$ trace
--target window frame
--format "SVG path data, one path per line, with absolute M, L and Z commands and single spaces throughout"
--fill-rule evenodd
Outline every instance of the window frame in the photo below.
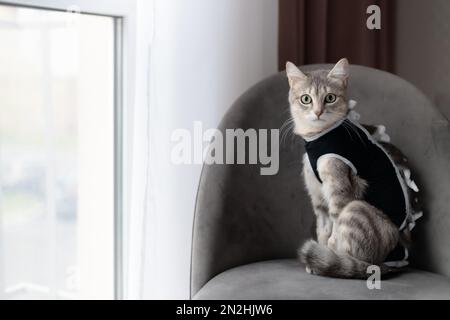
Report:
M 128 273 L 124 257 L 131 253 L 126 252 L 129 247 L 128 240 L 132 233 L 127 231 L 131 218 L 131 203 L 146 202 L 146 192 L 139 192 L 139 196 L 131 195 L 130 189 L 142 189 L 141 185 L 131 181 L 133 162 L 133 156 L 123 156 L 136 152 L 135 127 L 146 128 L 148 123 L 147 92 L 149 79 L 148 70 L 149 63 L 148 59 L 151 37 L 147 37 L 152 31 L 152 13 L 138 9 L 144 5 L 142 0 L 99 0 L 95 1 L 87 0 L 12 0 L 4 1 L 0 0 L 0 4 L 40 9 L 64 11 L 75 6 L 80 9 L 80 13 L 112 17 L 115 22 L 114 108 L 114 202 L 114 299 L 123 299 L 136 293 L 128 293 L 128 291 L 136 291 L 136 284 L 125 287 L 124 281 Z M 141 146 L 143 139 L 138 139 Z M 139 248 L 133 250 L 140 252 Z M 143 246 L 142 242 L 137 244 Z

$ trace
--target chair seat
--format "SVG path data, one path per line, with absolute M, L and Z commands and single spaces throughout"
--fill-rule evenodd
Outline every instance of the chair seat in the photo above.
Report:
M 365 280 L 354 280 L 330 278 L 307 274 L 305 268 L 297 261 L 293 259 L 285 259 L 283 260 L 273 260 L 249 264 L 230 269 L 214 277 L 193 297 L 197 300 L 218 299 L 245 300 L 250 299 L 284 299 L 288 300 L 317 299 L 450 299 L 450 279 L 444 276 L 414 269 L 409 269 L 381 281 L 381 289 L 368 290 Z

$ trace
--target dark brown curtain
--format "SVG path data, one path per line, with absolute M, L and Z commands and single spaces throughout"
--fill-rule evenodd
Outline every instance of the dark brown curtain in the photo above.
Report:
M 359 64 L 389 71 L 393 70 L 393 54 L 394 20 L 395 0 L 279 0 L 279 70 L 284 70 L 287 59 L 299 65 L 318 63 L 334 63 L 343 57 L 347 57 L 351 64 Z M 369 30 L 366 26 L 366 21 L 369 16 L 366 12 L 368 5 L 377 4 L 381 10 L 381 30 Z

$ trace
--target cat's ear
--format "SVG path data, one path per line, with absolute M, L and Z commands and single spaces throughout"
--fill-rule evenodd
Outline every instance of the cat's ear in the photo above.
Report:
M 340 81 L 342 82 L 344 86 L 346 86 L 349 75 L 349 64 L 348 59 L 344 58 L 340 60 L 339 60 L 330 72 L 329 71 L 328 78 L 330 79 Z
M 289 82 L 290 86 L 292 87 L 293 82 L 298 81 L 303 81 L 307 79 L 307 77 L 296 65 L 291 62 L 288 61 L 286 64 L 286 72 Z

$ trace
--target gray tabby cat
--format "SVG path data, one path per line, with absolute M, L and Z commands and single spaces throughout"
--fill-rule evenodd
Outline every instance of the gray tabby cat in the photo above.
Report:
M 307 272 L 327 276 L 349 278 L 367 278 L 367 268 L 371 265 L 379 265 L 383 274 L 389 272 L 390 268 L 383 264 L 387 256 L 399 242 L 406 243 L 406 238 L 384 213 L 361 199 L 368 183 L 353 172 L 344 161 L 333 157 L 323 159 L 316 165 L 322 183 L 317 179 L 305 153 L 303 161 L 303 172 L 305 183 L 311 199 L 317 223 L 317 241 L 308 240 L 299 251 L 300 258 L 306 265 Z M 291 113 L 295 123 L 294 133 L 305 139 L 318 135 L 346 117 L 350 110 L 346 95 L 346 88 L 349 75 L 347 59 L 342 59 L 331 70 L 318 70 L 305 74 L 292 63 L 287 62 L 286 69 L 290 87 L 289 100 Z

